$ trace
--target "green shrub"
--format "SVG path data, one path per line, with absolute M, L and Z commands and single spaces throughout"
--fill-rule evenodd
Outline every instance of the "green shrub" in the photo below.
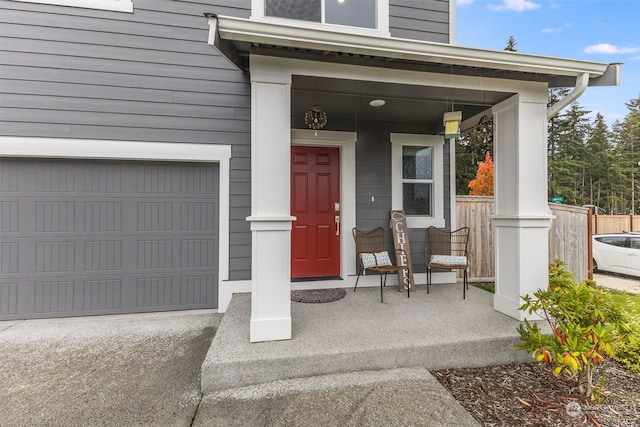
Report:
M 612 358 L 619 362 L 631 371 L 640 374 L 640 348 L 637 344 L 635 346 L 628 342 L 625 342 L 618 347 L 615 353 Z
M 632 328 L 627 315 L 623 308 L 613 300 L 607 292 L 596 288 L 591 281 L 577 283 L 572 274 L 564 269 L 562 261 L 556 260 L 556 264 L 549 265 L 549 285 L 547 289 L 540 289 L 532 295 L 523 296 L 524 304 L 519 308 L 531 315 L 535 313 L 548 323 L 553 334 L 544 335 L 536 323 L 526 321 L 517 328 L 522 340 L 516 345 L 519 349 L 530 352 L 537 361 L 550 367 L 556 376 L 564 375 L 576 381 L 579 390 L 586 398 L 597 398 L 604 381 L 602 366 L 605 357 L 610 356 L 626 348 L 637 349 L 637 332 Z

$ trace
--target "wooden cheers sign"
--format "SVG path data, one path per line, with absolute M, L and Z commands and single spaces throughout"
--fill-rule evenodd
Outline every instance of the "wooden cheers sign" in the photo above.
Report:
M 401 249 L 404 251 L 404 255 L 397 254 L 396 256 L 400 258 L 396 260 L 397 264 L 400 265 L 404 264 L 408 266 L 408 269 L 398 270 L 399 292 L 406 292 L 408 288 L 411 292 L 415 291 L 411 254 L 409 242 L 408 229 L 406 225 L 406 219 L 404 211 L 400 210 L 401 211 L 390 211 L 391 218 L 390 223 L 393 235 L 394 247 L 397 250 Z

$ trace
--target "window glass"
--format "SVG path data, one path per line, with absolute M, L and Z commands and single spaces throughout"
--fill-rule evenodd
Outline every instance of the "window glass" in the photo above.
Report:
M 614 246 L 625 247 L 626 237 L 603 237 L 598 239 L 600 242 Z
M 321 22 L 321 15 L 322 0 L 265 0 L 265 15 L 268 16 L 285 18 L 317 22 Z
M 325 22 L 327 23 L 366 28 L 376 28 L 377 0 L 325 0 Z
M 429 183 L 403 183 L 403 206 L 406 215 L 422 215 L 431 216 L 431 189 L 432 185 Z
M 402 176 L 403 179 L 432 179 L 432 147 L 425 147 L 403 146 L 403 153 L 402 157 L 403 161 Z
M 634 249 L 640 249 L 640 238 L 631 238 L 630 241 L 630 247 Z
M 265 16 L 293 19 L 314 22 L 325 23 L 373 29 L 377 28 L 377 0 L 265 0 Z
M 402 150 L 402 174 L 403 208 L 407 215 L 420 215 L 431 216 L 432 212 L 432 181 L 433 177 L 432 146 L 417 146 L 403 145 Z

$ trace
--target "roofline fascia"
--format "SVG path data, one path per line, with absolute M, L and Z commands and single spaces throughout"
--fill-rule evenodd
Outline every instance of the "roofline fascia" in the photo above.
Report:
M 324 30 L 312 29 L 272 22 L 264 22 L 240 18 L 207 14 L 211 31 L 216 31 L 220 34 L 208 36 L 211 41 L 217 37 L 230 41 L 262 43 L 288 47 L 322 50 L 424 62 L 476 67 L 520 72 L 537 73 L 559 76 L 578 77 L 586 72 L 592 80 L 606 75 L 612 64 L 504 51 L 499 51 L 430 42 L 411 40 L 398 38 L 369 36 Z

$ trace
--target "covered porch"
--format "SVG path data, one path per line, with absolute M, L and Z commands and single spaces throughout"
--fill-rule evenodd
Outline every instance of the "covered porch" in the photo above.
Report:
M 402 209 L 402 184 L 393 183 L 400 163 L 394 154 L 401 145 L 434 147 L 433 211 L 423 217 L 428 225 L 455 230 L 455 141 L 442 135 L 442 113 L 454 109 L 463 111 L 463 126 L 473 127 L 486 115 L 494 118 L 494 140 L 496 212 L 492 219 L 495 233 L 496 294 L 487 296 L 492 314 L 516 322 L 525 316 L 518 309 L 521 295 L 531 293 L 547 283 L 548 231 L 552 217 L 547 205 L 546 127 L 548 118 L 578 96 L 587 85 L 616 85 L 619 66 L 506 52 L 482 50 L 443 44 L 304 29 L 291 25 L 209 15 L 209 42 L 242 70 L 250 73 L 252 116 L 252 161 L 251 216 L 247 218 L 252 233 L 250 315 L 242 317 L 250 342 L 292 340 L 281 344 L 280 350 L 293 352 L 297 334 L 304 322 L 289 300 L 292 287 L 292 226 L 296 220 L 292 207 L 291 146 L 300 144 L 339 147 L 342 174 L 340 203 L 335 203 L 336 224 L 341 228 L 339 270 L 335 286 L 350 286 L 356 272 L 355 253 L 349 232 L 353 226 L 370 229 L 387 223 L 389 210 Z M 321 102 L 334 118 L 329 126 L 317 134 L 300 136 L 300 120 L 312 102 Z M 565 103 L 547 111 L 548 87 L 576 87 Z M 227 294 L 219 299 L 230 302 L 232 293 L 249 291 L 230 281 L 219 285 Z M 375 97 L 387 98 L 389 105 L 374 116 L 367 102 Z M 406 306 L 404 313 L 390 313 L 383 323 L 403 325 L 401 316 L 414 310 Z M 501 321 L 492 318 L 482 321 L 467 319 L 467 323 L 490 328 Z M 414 265 L 421 265 L 420 254 L 425 242 L 413 243 Z M 333 321 L 350 312 L 328 314 L 309 326 Z M 443 305 L 444 315 L 464 310 Z M 424 223 L 413 227 L 415 237 L 424 232 Z M 425 306 L 420 304 L 406 321 L 410 322 Z M 241 343 L 230 354 L 244 350 L 248 342 Z M 309 282 L 310 287 L 323 287 L 329 283 Z M 366 125 L 362 113 L 371 114 Z M 430 335 L 424 342 L 438 342 Z M 364 318 L 363 323 L 378 321 Z
M 234 295 L 218 329 L 202 367 L 201 376 L 201 390 L 205 395 L 214 391 L 287 379 L 369 370 L 378 370 L 408 367 L 423 367 L 430 370 L 459 367 L 476 367 L 532 360 L 530 356 L 514 347 L 519 338 L 516 328 L 520 322 L 493 309 L 493 294 L 473 286 L 469 287 L 467 298 L 463 301 L 461 283 L 432 285 L 428 295 L 425 286 L 419 285 L 409 298 L 390 285 L 385 288 L 384 304 L 380 303 L 379 287 L 348 289 L 344 299 L 328 303 L 313 304 L 292 302 L 291 311 L 293 328 L 291 340 L 272 342 L 250 343 L 251 295 L 246 293 Z

